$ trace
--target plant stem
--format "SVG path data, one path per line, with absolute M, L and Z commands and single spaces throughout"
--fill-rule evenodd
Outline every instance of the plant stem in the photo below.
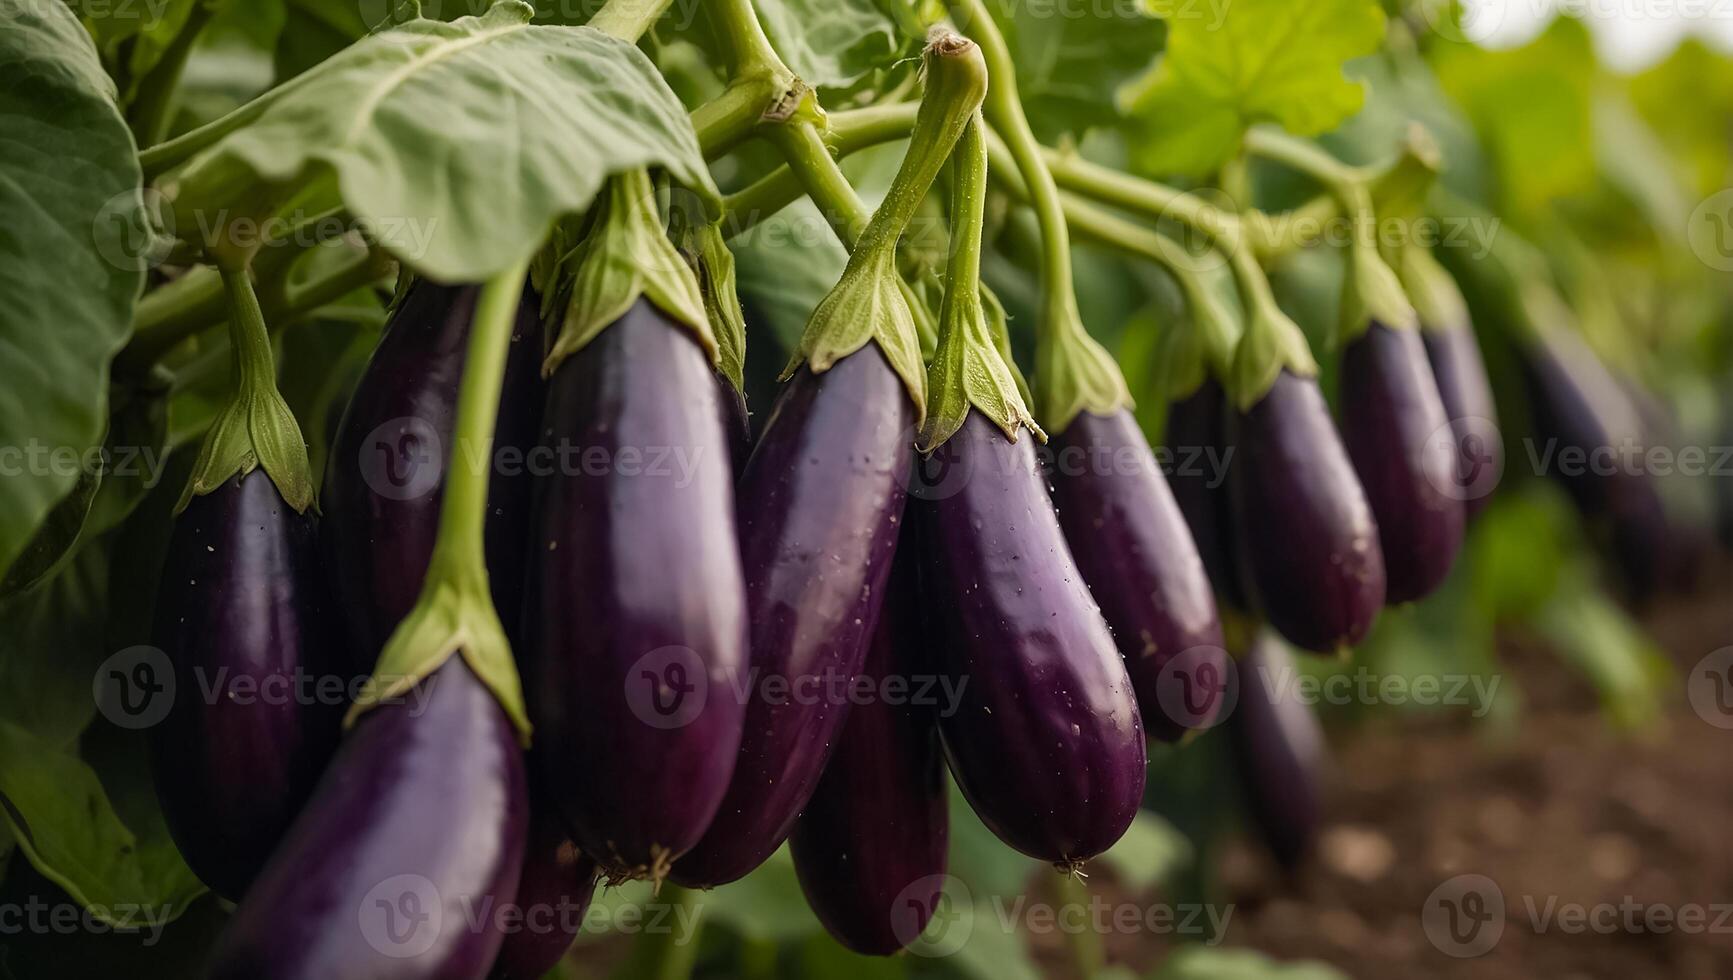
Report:
M 661 893 L 672 913 L 664 920 L 678 925 L 690 921 L 694 927 L 691 934 L 683 936 L 676 930 L 643 932 L 633 944 L 629 954 L 611 975 L 626 980 L 684 980 L 690 976 L 699 948 L 702 929 L 702 894 L 670 883 L 663 885 Z
M 1093 929 L 1088 927 L 1067 932 L 1067 943 L 1079 977 L 1090 980 L 1102 971 L 1105 964 L 1105 956 L 1101 936 Z M 1060 876 L 1059 886 L 1062 904 L 1087 909 L 1091 901 L 1086 884 L 1078 876 L 1067 874 Z
M 952 293 L 971 297 L 978 296 L 980 275 L 988 165 L 988 152 L 983 131 L 985 127 L 978 114 L 958 141 L 952 157 L 954 172 L 951 211 L 952 243 L 947 268 L 947 307 Z M 941 328 L 949 319 L 941 316 Z
M 528 265 L 525 259 L 484 282 L 477 299 L 457 404 L 452 459 L 489 458 L 503 385 L 504 371 Z M 488 588 L 484 546 L 484 529 L 491 472 L 486 465 L 453 465 L 445 481 L 436 541 L 426 576 L 425 594 L 442 581 L 487 599 Z
M 231 313 L 229 321 L 234 388 L 237 393 L 256 387 L 275 386 L 276 376 L 272 346 L 264 315 L 252 283 L 250 269 L 244 265 L 222 267 L 219 272 Z
M 176 92 L 193 45 L 212 16 L 212 9 L 206 2 L 197 2 L 190 8 L 185 21 L 156 64 L 140 83 L 137 95 L 131 107 L 131 127 L 138 147 L 149 147 L 161 141 L 171 121 Z
M 156 177 L 189 159 L 199 152 L 217 143 L 224 137 L 256 120 L 274 103 L 294 91 L 318 73 L 308 71 L 301 74 L 263 93 L 220 118 L 174 138 L 142 150 L 139 157 L 145 183 L 149 184 Z
M 712 162 L 749 137 L 762 120 L 767 110 L 783 94 L 772 77 L 761 75 L 736 80 L 727 87 L 722 94 L 694 110 L 690 115 L 705 159 Z
M 660 17 L 673 0 L 609 0 L 585 25 L 620 39 L 635 43 Z
M 872 213 L 861 200 L 826 147 L 817 127 L 809 122 L 795 122 L 772 126 L 765 135 L 781 151 L 798 183 L 813 200 L 844 246 L 852 252 L 871 219 Z

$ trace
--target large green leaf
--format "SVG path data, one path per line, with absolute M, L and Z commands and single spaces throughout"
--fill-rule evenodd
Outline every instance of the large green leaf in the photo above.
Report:
M 804 81 L 813 87 L 844 88 L 896 57 L 901 48 L 898 27 L 873 0 L 761 0 L 756 5 L 764 28 L 789 66 Z
M 1158 173 L 1205 174 L 1224 163 L 1237 148 L 1245 129 L 1255 122 L 1272 121 L 1299 135 L 1315 135 L 1332 129 L 1361 109 L 1365 89 L 1344 77 L 1343 66 L 1348 60 L 1371 52 L 1384 36 L 1385 18 L 1378 4 L 1369 0 L 1237 0 L 1230 4 L 1199 4 L 1178 0 L 1152 0 L 1151 8 L 1168 22 L 1167 49 L 1157 68 L 1127 91 L 1127 110 L 1136 117 L 1134 153 L 1139 168 Z
M 0 214 L 0 298 L 0 362 L 6 369 L 0 388 L 0 461 L 0 574 L 12 564 L 48 513 L 75 486 L 80 468 L 57 461 L 53 454 L 83 454 L 99 443 L 105 422 L 108 361 L 128 335 L 132 309 L 142 287 L 144 267 L 125 246 L 133 232 L 143 227 L 140 175 L 132 139 L 113 102 L 114 92 L 88 36 L 68 9 L 59 3 L 0 4 Z
M 332 176 L 344 204 L 383 245 L 411 267 L 441 281 L 479 281 L 531 256 L 557 217 L 585 211 L 608 175 L 642 167 L 662 167 L 713 205 L 719 200 L 684 108 L 636 46 L 591 29 L 532 24 L 528 4 L 507 2 L 450 23 L 419 19 L 367 37 L 286 86 L 251 120 L 190 161 L 171 185 L 178 233 L 200 235 L 221 215 L 248 215 L 286 199 L 287 189 Z M 272 203 L 258 200 L 260 181 L 285 189 Z
M 1119 87 L 1149 68 L 1165 44 L 1166 23 L 1148 15 L 1140 4 L 1103 4 L 1092 10 L 1092 16 L 1067 16 L 1054 4 L 1026 3 L 992 7 L 1012 51 L 1020 100 L 1034 130 L 1047 143 L 1067 134 L 1080 134 L 1092 127 L 1111 125 L 1119 120 L 1115 97 Z

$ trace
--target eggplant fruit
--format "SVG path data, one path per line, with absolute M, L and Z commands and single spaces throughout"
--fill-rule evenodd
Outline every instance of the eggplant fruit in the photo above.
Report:
M 1385 600 L 1385 573 L 1378 526 L 1315 381 L 1283 371 L 1267 394 L 1247 412 L 1235 414 L 1230 431 L 1234 455 L 1229 486 L 1238 561 L 1254 607 L 1290 642 L 1313 652 L 1333 653 L 1358 643 L 1369 630 Z
M 530 823 L 514 907 L 516 911 L 489 975 L 490 980 L 539 980 L 559 964 L 580 933 L 599 880 L 600 867 L 578 851 L 554 809 L 532 792 Z
M 959 431 L 928 458 L 934 472 L 943 473 L 940 493 L 915 492 L 921 539 L 924 545 L 923 603 L 943 674 L 962 689 L 958 709 L 941 720 L 944 747 L 958 785 L 984 823 L 1003 841 L 1026 855 L 1070 868 L 1112 846 L 1128 828 L 1139 806 L 1144 786 L 1146 750 L 1134 693 L 1123 661 L 1067 547 L 1029 437 L 1012 442 L 986 417 L 972 410 Z
M 1482 354 L 1472 328 L 1466 325 L 1444 327 L 1428 325 L 1421 334 L 1445 412 L 1452 424 L 1457 458 L 1457 483 L 1468 519 L 1478 515 L 1488 503 L 1504 466 L 1504 446 L 1498 430 L 1498 414 Z
M 1386 581 L 1385 602 L 1392 605 L 1419 600 L 1432 593 L 1450 573 L 1463 544 L 1466 516 L 1456 490 L 1459 460 L 1452 423 L 1446 413 L 1418 329 L 1393 329 L 1376 322 L 1344 349 L 1339 383 L 1342 437 L 1378 527 Z
M 841 944 L 859 954 L 889 956 L 908 946 L 921 934 L 937 906 L 947 865 L 948 821 L 944 763 L 938 735 L 936 706 L 919 697 L 923 679 L 934 677 L 933 666 L 925 661 L 918 617 L 915 546 L 905 529 L 884 605 L 860 676 L 873 680 L 871 701 L 853 705 L 824 774 L 795 826 L 789 842 L 801 887 L 817 917 Z M 905 701 L 892 694 L 900 686 L 909 695 Z
M 1318 834 L 1322 821 L 1321 781 L 1327 753 L 1321 726 L 1309 706 L 1295 698 L 1297 670 L 1286 648 L 1272 636 L 1260 636 L 1239 664 L 1239 700 L 1227 724 L 1246 802 L 1252 821 L 1280 865 L 1291 872 L 1305 858 Z
M 321 528 L 329 574 L 351 645 L 365 657 L 364 673 L 419 597 L 436 536 L 446 467 L 477 464 L 482 447 L 461 447 L 461 456 L 452 456 L 457 402 L 478 286 L 447 286 L 417 278 L 392 312 L 381 340 L 345 410 L 329 456 L 321 501 L 326 513 Z M 531 481 L 519 462 L 534 443 L 542 402 L 540 375 L 542 333 L 535 298 L 526 291 L 515 323 L 496 429 L 489 495 L 486 540 L 490 586 L 503 624 L 515 644 L 527 539 Z
M 484 977 L 495 960 L 505 934 L 504 911 L 518 891 L 528 821 L 523 756 L 516 731 L 498 702 L 459 656 L 454 656 L 396 702 L 375 707 L 358 719 L 288 837 L 240 904 L 214 951 L 210 980 L 416 980 Z
M 167 714 L 150 733 L 154 782 L 169 830 L 190 869 L 219 895 L 238 900 L 264 865 L 317 783 L 339 740 L 344 699 L 320 697 L 326 681 L 353 673 L 334 625 L 334 615 L 318 565 L 318 544 L 313 515 L 293 512 L 262 467 L 190 499 L 172 529 L 155 611 L 152 643 L 166 653 L 173 667 L 176 696 Z
M 766 860 L 786 838 L 815 787 L 848 711 L 847 699 L 832 694 L 858 674 L 882 604 L 903 513 L 915 415 L 907 390 L 875 344 L 869 344 L 818 375 L 803 367 L 780 395 L 743 475 L 737 494 L 738 526 L 748 605 L 751 673 L 743 734 L 728 790 L 704 839 L 673 866 L 672 880 L 687 887 L 708 887 L 739 879 Z
M 1232 533 L 1231 507 L 1226 483 L 1233 460 L 1228 441 L 1228 400 L 1219 383 L 1211 377 L 1194 393 L 1170 404 L 1164 444 L 1174 459 L 1170 488 L 1219 600 L 1230 607 L 1245 608 L 1248 602 L 1240 579 Z
M 1209 727 L 1217 716 L 1229 667 L 1211 584 L 1183 516 L 1132 413 L 1122 409 L 1110 417 L 1083 412 L 1053 440 L 1053 495 L 1061 524 L 1075 560 L 1118 644 L 1137 698 L 1145 733 L 1172 742 L 1190 730 Z
M 559 366 L 549 381 L 541 448 L 551 453 L 577 447 L 582 457 L 538 484 L 534 512 L 533 563 L 524 655 L 541 782 L 569 824 L 578 847 L 615 876 L 663 878 L 671 861 L 698 842 L 723 799 L 738 749 L 745 705 L 736 692 L 746 674 L 746 608 L 734 519 L 730 452 L 713 372 L 693 333 L 642 300 Z

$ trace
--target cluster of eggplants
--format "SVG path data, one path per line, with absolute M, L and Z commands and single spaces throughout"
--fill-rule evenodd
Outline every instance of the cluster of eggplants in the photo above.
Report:
M 1072 867 L 1112 846 L 1130 825 L 1142 797 L 1146 759 L 1143 731 L 1126 667 L 1067 546 L 1029 437 L 1012 442 L 979 412 L 971 412 L 958 432 L 936 450 L 919 472 L 937 477 L 920 483 L 915 506 L 923 549 L 923 606 L 941 670 L 961 692 L 956 709 L 940 719 L 946 754 L 961 790 L 985 824 L 1013 849 L 1059 866 Z
M 1136 421 L 1126 409 L 1107 417 L 1084 412 L 1052 439 L 1052 492 L 1063 530 L 1079 569 L 1115 636 L 1135 692 L 1144 729 L 1150 736 L 1171 742 L 1188 731 L 1212 725 L 1220 705 L 1228 666 L 1211 582 L 1179 508 Z
M 1220 601 L 1231 607 L 1243 609 L 1248 605 L 1239 575 L 1226 480 L 1233 459 L 1228 440 L 1229 405 L 1224 390 L 1216 379 L 1208 378 L 1192 393 L 1169 405 L 1165 443 L 1175 461 L 1170 489 L 1190 531 L 1190 536 Z
M 827 697 L 765 697 L 761 689 L 767 678 L 791 683 L 803 678 L 845 682 L 859 673 L 882 604 L 903 513 L 914 411 L 903 384 L 875 345 L 867 345 L 818 375 L 802 367 L 782 392 L 737 486 L 737 526 L 748 613 L 750 667 L 742 735 L 728 787 L 703 839 L 674 864 L 671 879 L 686 886 L 712 886 L 741 878 L 768 858 L 786 838 L 814 790 L 847 714 L 848 703 Z
M 530 820 L 515 902 L 516 920 L 508 927 L 488 980 L 539 980 L 557 965 L 578 937 L 601 875 L 599 864 L 579 851 L 555 809 L 532 790 Z
M 868 955 L 890 955 L 907 946 L 925 929 L 937 906 L 946 869 L 948 826 L 944 764 L 936 723 L 938 713 L 930 703 L 879 697 L 851 708 L 831 758 L 789 841 L 796 870 L 806 899 L 822 923 L 846 948 Z M 887 596 L 861 672 L 885 692 L 885 679 L 931 676 L 918 618 L 916 544 L 904 529 Z
M 1451 425 L 1419 329 L 1394 329 L 1375 321 L 1343 350 L 1339 387 L 1342 435 L 1378 529 L 1385 581 L 1385 601 L 1394 604 L 1416 601 L 1437 589 L 1452 568 L 1463 543 L 1466 514 L 1456 487 L 1460 472 L 1459 440 L 1451 436 Z
M 1237 563 L 1252 606 L 1286 638 L 1306 650 L 1328 653 L 1354 646 L 1367 634 L 1386 598 L 1385 564 L 1376 520 L 1315 381 L 1283 370 L 1270 390 L 1247 411 L 1236 413 L 1229 423 L 1229 437 L 1234 455 L 1228 482 Z
M 564 816 L 580 849 L 615 876 L 662 876 L 672 861 L 699 842 L 728 789 L 746 706 L 735 692 L 747 669 L 745 596 L 734 528 L 731 451 L 711 367 L 693 333 L 642 300 L 557 367 L 549 382 L 541 439 L 544 450 L 577 447 L 606 466 L 563 467 L 538 483 L 523 657 L 541 782 Z
M 1266 633 L 1259 636 L 1238 664 L 1239 700 L 1227 723 L 1248 815 L 1279 863 L 1288 870 L 1297 866 L 1310 849 L 1321 823 L 1321 780 L 1326 751 L 1321 727 L 1311 709 L 1292 695 L 1295 666 L 1282 643 Z
M 270 476 L 261 467 L 191 499 L 172 530 L 155 612 L 152 643 L 170 657 L 175 696 L 167 715 L 151 731 L 154 783 L 170 832 L 190 868 L 219 895 L 238 900 L 266 862 L 311 791 L 337 745 L 344 703 L 292 696 L 301 686 L 270 697 L 271 685 L 351 674 L 353 665 L 337 635 L 321 571 L 313 513 L 297 514 L 284 500 Z M 231 698 L 227 693 L 244 683 L 257 697 Z M 164 679 L 140 677 L 143 683 L 162 684 Z
M 1498 435 L 1498 415 L 1483 357 L 1471 324 L 1429 324 L 1420 332 L 1445 414 L 1452 426 L 1457 463 L 1456 484 L 1462 498 L 1466 518 L 1477 516 L 1491 499 L 1491 490 L 1503 468 L 1503 441 Z

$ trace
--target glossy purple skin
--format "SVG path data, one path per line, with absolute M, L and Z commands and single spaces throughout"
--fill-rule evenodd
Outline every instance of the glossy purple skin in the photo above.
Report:
M 316 693 L 322 680 L 346 679 L 345 662 L 317 561 L 317 538 L 312 514 L 295 514 L 262 468 L 191 499 L 173 528 L 158 597 L 152 643 L 167 654 L 173 666 L 173 704 L 165 718 L 150 730 L 154 783 L 172 836 L 191 869 L 220 896 L 238 899 L 264 865 L 308 797 L 338 744 L 344 701 L 339 697 L 322 704 L 301 692 Z
M 730 451 L 731 471 L 735 480 L 739 479 L 751 454 L 753 444 L 749 411 L 745 395 L 724 376 L 718 373 L 715 378 L 718 389 L 718 407 L 724 435 Z
M 285 841 L 240 905 L 214 951 L 209 980 L 478 980 L 491 968 L 503 940 L 502 914 L 517 892 L 528 822 L 523 754 L 514 729 L 492 694 L 455 656 L 396 704 L 373 708 L 358 721 Z
M 565 817 L 579 848 L 613 874 L 648 874 L 697 844 L 720 804 L 734 766 L 746 706 L 736 692 L 746 673 L 746 605 L 734 520 L 731 466 L 712 369 L 692 333 L 642 301 L 560 365 L 551 379 L 540 446 L 550 452 L 581 451 L 538 486 L 534 514 L 532 587 L 523 655 L 542 786 Z
M 1301 864 L 1316 838 L 1322 821 L 1320 780 L 1327 752 L 1321 727 L 1309 706 L 1293 697 L 1296 668 L 1289 653 L 1271 637 L 1261 637 L 1239 664 L 1240 697 L 1228 724 L 1246 802 L 1254 823 L 1279 863 L 1289 871 Z
M 1196 392 L 1170 405 L 1165 444 L 1173 459 L 1173 474 L 1169 481 L 1171 492 L 1187 524 L 1196 549 L 1220 600 L 1230 606 L 1244 608 L 1247 604 L 1236 562 L 1229 497 L 1226 481 L 1233 462 L 1228 441 L 1228 407 L 1225 394 L 1217 381 L 1208 378 Z
M 687 886 L 712 886 L 739 879 L 766 860 L 786 838 L 815 787 L 846 716 L 849 703 L 827 693 L 858 674 L 882 604 L 904 506 L 915 413 L 907 391 L 876 345 L 869 344 L 818 376 L 803 368 L 783 391 L 749 462 L 738 490 L 738 527 L 747 589 L 753 681 L 739 753 L 728 792 L 702 842 L 673 866 L 672 880 Z M 794 684 L 815 685 L 820 696 L 796 698 L 790 694 Z M 765 679 L 773 677 L 783 690 L 766 690 Z
M 1479 482 L 1482 469 L 1488 467 L 1498 473 L 1503 467 L 1503 440 L 1486 438 L 1487 434 L 1497 431 L 1498 415 L 1482 354 L 1472 328 L 1465 324 L 1445 327 L 1429 325 L 1421 334 L 1446 415 L 1451 421 L 1455 431 L 1458 460 L 1458 487 L 1473 488 Z M 1483 510 L 1492 497 L 1490 489 L 1483 493 L 1469 493 L 1463 501 L 1467 518 L 1472 518 Z
M 494 980 L 539 980 L 563 959 L 582 929 L 585 914 L 593 899 L 600 872 L 595 862 L 579 853 L 554 810 L 533 798 L 527 843 L 514 906 L 518 913 L 509 924 L 489 979 Z
M 1391 329 L 1376 323 L 1344 349 L 1339 384 L 1342 437 L 1378 526 L 1386 579 L 1386 603 L 1393 605 L 1419 600 L 1432 593 L 1449 574 L 1462 547 L 1466 517 L 1462 502 L 1454 495 L 1460 463 L 1455 441 L 1435 438 L 1450 424 L 1417 329 Z
M 1618 454 L 1650 445 L 1641 415 L 1630 396 L 1588 347 L 1572 335 L 1553 331 L 1538 337 L 1520 353 L 1536 444 L 1534 455 L 1544 459 L 1545 474 L 1563 484 L 1603 545 L 1611 552 L 1630 589 L 1639 597 L 1651 596 L 1678 574 L 1682 554 L 1654 477 L 1643 467 L 1641 455 L 1632 460 Z M 1574 465 L 1566 467 L 1567 454 L 1575 454 Z M 1601 454 L 1598 466 L 1591 461 Z
M 1307 650 L 1329 654 L 1358 643 L 1369 630 L 1385 600 L 1385 573 L 1377 524 L 1315 381 L 1283 371 L 1269 392 L 1248 412 L 1235 414 L 1230 432 L 1235 452 L 1229 487 L 1241 575 L 1256 609 L 1288 640 Z
M 1220 706 L 1221 686 L 1192 683 L 1195 675 L 1226 677 L 1227 657 L 1211 584 L 1184 518 L 1141 431 L 1130 412 L 1122 410 L 1109 417 L 1083 412 L 1051 441 L 1053 498 L 1070 550 L 1123 655 L 1147 735 L 1172 742 L 1187 731 L 1212 725 Z
M 1032 857 L 1067 867 L 1099 854 L 1120 839 L 1136 814 L 1143 792 L 1147 750 L 1127 669 L 1066 545 L 1028 435 L 1013 443 L 978 412 L 971 412 L 961 430 L 929 457 L 935 472 L 950 473 L 932 490 L 919 491 L 914 506 L 924 544 L 923 606 L 941 670 L 963 689 L 958 710 L 940 720 L 951 771 L 979 817 L 1003 842 Z
M 436 537 L 445 466 L 451 465 L 457 401 L 467 350 L 470 324 L 479 286 L 445 286 L 418 278 L 393 312 L 382 338 L 347 407 L 331 450 L 320 501 L 325 515 L 321 527 L 326 563 L 351 645 L 367 671 L 400 621 L 416 603 Z M 542 404 L 540 373 L 542 332 L 533 296 L 526 294 L 517 315 L 496 428 L 495 459 L 500 461 L 490 484 L 486 542 L 491 589 L 508 635 L 516 638 L 531 484 L 523 469 L 523 452 L 533 445 Z M 438 472 L 422 469 L 435 463 L 428 437 L 438 439 Z
M 861 954 L 889 956 L 917 939 L 936 909 L 947 866 L 948 820 L 943 758 L 936 723 L 938 689 L 920 700 L 922 679 L 934 676 L 934 666 L 926 662 L 916 605 L 916 544 L 905 530 L 889 586 L 890 590 L 860 676 L 874 680 L 871 701 L 853 705 L 819 785 L 804 809 L 790 839 L 795 868 L 808 903 L 832 935 L 846 947 Z

